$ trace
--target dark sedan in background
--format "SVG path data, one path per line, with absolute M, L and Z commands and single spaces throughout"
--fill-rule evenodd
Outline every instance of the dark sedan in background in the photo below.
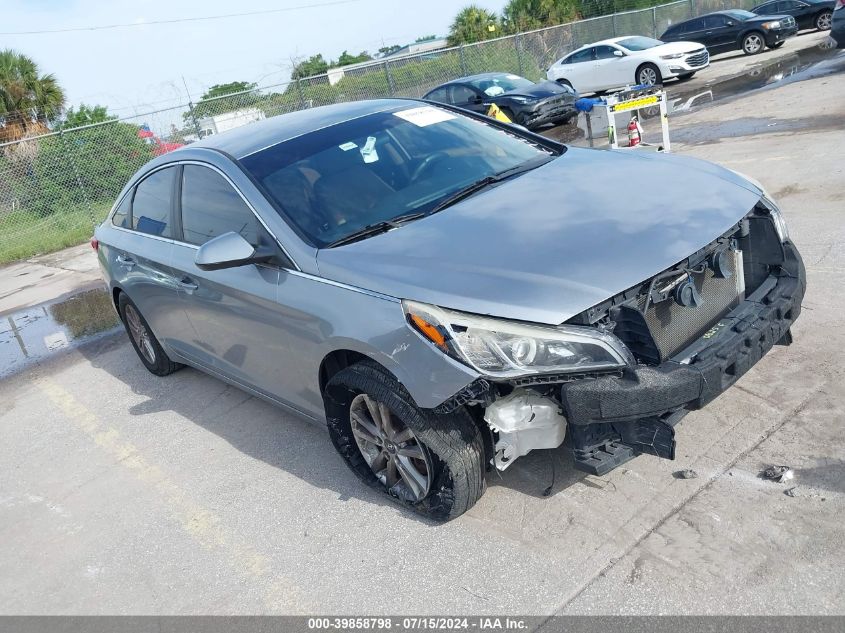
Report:
M 798 29 L 816 29 L 822 31 L 831 29 L 832 16 L 835 0 L 774 0 L 754 7 L 751 12 L 758 15 L 790 15 L 795 19 Z
M 736 50 L 740 50 L 749 55 L 758 54 L 766 48 L 779 48 L 787 38 L 795 35 L 798 29 L 794 17 L 786 15 L 776 15 L 760 16 L 744 10 L 727 10 L 704 15 L 673 25 L 659 38 L 665 42 L 684 41 L 694 41 L 706 45 L 711 55 Z
M 510 120 L 529 129 L 535 129 L 547 124 L 557 124 L 566 122 L 577 114 L 574 104 L 578 95 L 572 88 L 549 81 L 535 83 L 517 75 L 505 73 L 485 73 L 457 79 L 439 86 L 427 93 L 424 98 L 432 101 L 453 105 L 467 110 L 487 114 L 491 104 L 495 104 Z

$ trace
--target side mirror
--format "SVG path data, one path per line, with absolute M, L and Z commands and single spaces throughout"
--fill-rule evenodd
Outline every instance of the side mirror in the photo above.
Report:
M 726 25 L 730 27 L 735 25 L 735 22 L 730 20 L 729 19 L 726 23 Z
M 228 232 L 210 240 L 198 248 L 195 260 L 196 266 L 202 270 L 211 271 L 242 266 L 255 263 L 263 263 L 271 260 L 275 255 L 271 249 L 253 246 L 237 232 Z
M 475 96 L 470 99 L 469 103 L 476 104 L 476 105 L 484 103 L 482 97 L 478 96 Z
M 620 57 L 618 58 L 624 57 L 624 53 L 622 51 L 616 50 L 613 53 L 615 57 Z

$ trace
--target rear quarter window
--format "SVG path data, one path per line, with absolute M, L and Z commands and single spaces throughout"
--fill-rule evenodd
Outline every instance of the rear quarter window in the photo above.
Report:
M 132 229 L 147 234 L 173 238 L 172 227 L 170 221 L 171 200 L 175 168 L 166 168 L 155 172 L 143 180 L 137 185 L 132 205 Z
M 131 221 L 130 208 L 132 196 L 132 191 L 126 194 L 117 207 L 112 217 L 112 225 L 123 228 L 131 228 Z

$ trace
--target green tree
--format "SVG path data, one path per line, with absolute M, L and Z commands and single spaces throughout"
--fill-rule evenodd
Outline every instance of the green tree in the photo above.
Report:
M 329 67 L 329 62 L 325 60 L 321 54 L 317 54 L 296 64 L 293 69 L 291 75 L 292 79 L 300 79 L 326 73 Z
M 255 83 L 239 81 L 222 84 L 217 84 L 210 87 L 193 107 L 194 116 L 198 119 L 253 106 L 260 101 L 260 96 L 255 92 L 248 92 L 257 88 Z M 183 120 L 188 124 L 192 124 L 191 113 L 186 111 L 183 115 Z
M 0 50 L 0 120 L 4 121 L 0 128 L 0 142 L 12 141 L 23 137 L 48 131 L 47 124 L 59 115 L 65 103 L 65 95 L 53 74 L 41 74 L 35 62 L 30 58 L 11 49 Z
M 365 51 L 363 51 L 357 55 L 351 55 L 345 50 L 344 50 L 334 65 L 340 67 L 372 60 L 372 57 Z
M 64 119 L 57 127 L 57 129 L 67 129 L 94 124 L 116 119 L 118 117 L 108 114 L 105 106 L 95 105 L 90 107 L 82 102 L 77 109 L 71 108 L 66 111 Z
M 496 14 L 476 5 L 468 5 L 459 11 L 450 27 L 448 42 L 450 46 L 454 46 L 476 42 L 500 36 L 501 32 L 501 22 Z
M 515 33 L 542 28 L 572 21 L 579 17 L 579 0 L 510 0 L 503 10 L 502 14 L 505 27 L 508 33 Z
M 378 49 L 378 52 L 384 55 L 389 55 L 396 52 L 403 47 L 399 45 L 392 45 L 390 46 L 385 46 Z

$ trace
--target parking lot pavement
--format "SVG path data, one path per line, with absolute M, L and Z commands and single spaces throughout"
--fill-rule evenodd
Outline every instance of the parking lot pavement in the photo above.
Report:
M 101 286 L 101 277 L 96 258 L 89 244 L 83 244 L 50 254 L 34 257 L 27 260 L 0 267 L 0 316 L 62 297 L 74 294 L 86 289 Z
M 0 613 L 518 613 L 844 613 L 841 597 L 845 559 L 839 518 L 845 510 L 845 376 L 845 297 L 840 290 L 845 261 L 842 148 L 845 144 L 843 84 L 840 75 L 797 83 L 691 113 L 672 125 L 678 152 L 711 159 L 760 179 L 780 201 L 808 268 L 808 290 L 793 347 L 777 347 L 729 391 L 704 410 L 690 414 L 678 428 L 678 454 L 674 463 L 643 455 L 601 478 L 576 472 L 565 450 L 535 452 L 489 480 L 488 492 L 470 512 L 445 526 L 426 523 L 358 484 L 335 453 L 323 428 L 295 418 L 189 368 L 162 380 L 146 373 L 122 335 L 101 339 L 0 382 L 0 482 Z M 764 481 L 757 474 L 770 464 L 790 464 L 796 475 L 790 486 Z M 688 467 L 698 472 L 696 479 L 675 479 L 672 472 Z M 551 497 L 543 498 L 555 464 L 555 483 Z

